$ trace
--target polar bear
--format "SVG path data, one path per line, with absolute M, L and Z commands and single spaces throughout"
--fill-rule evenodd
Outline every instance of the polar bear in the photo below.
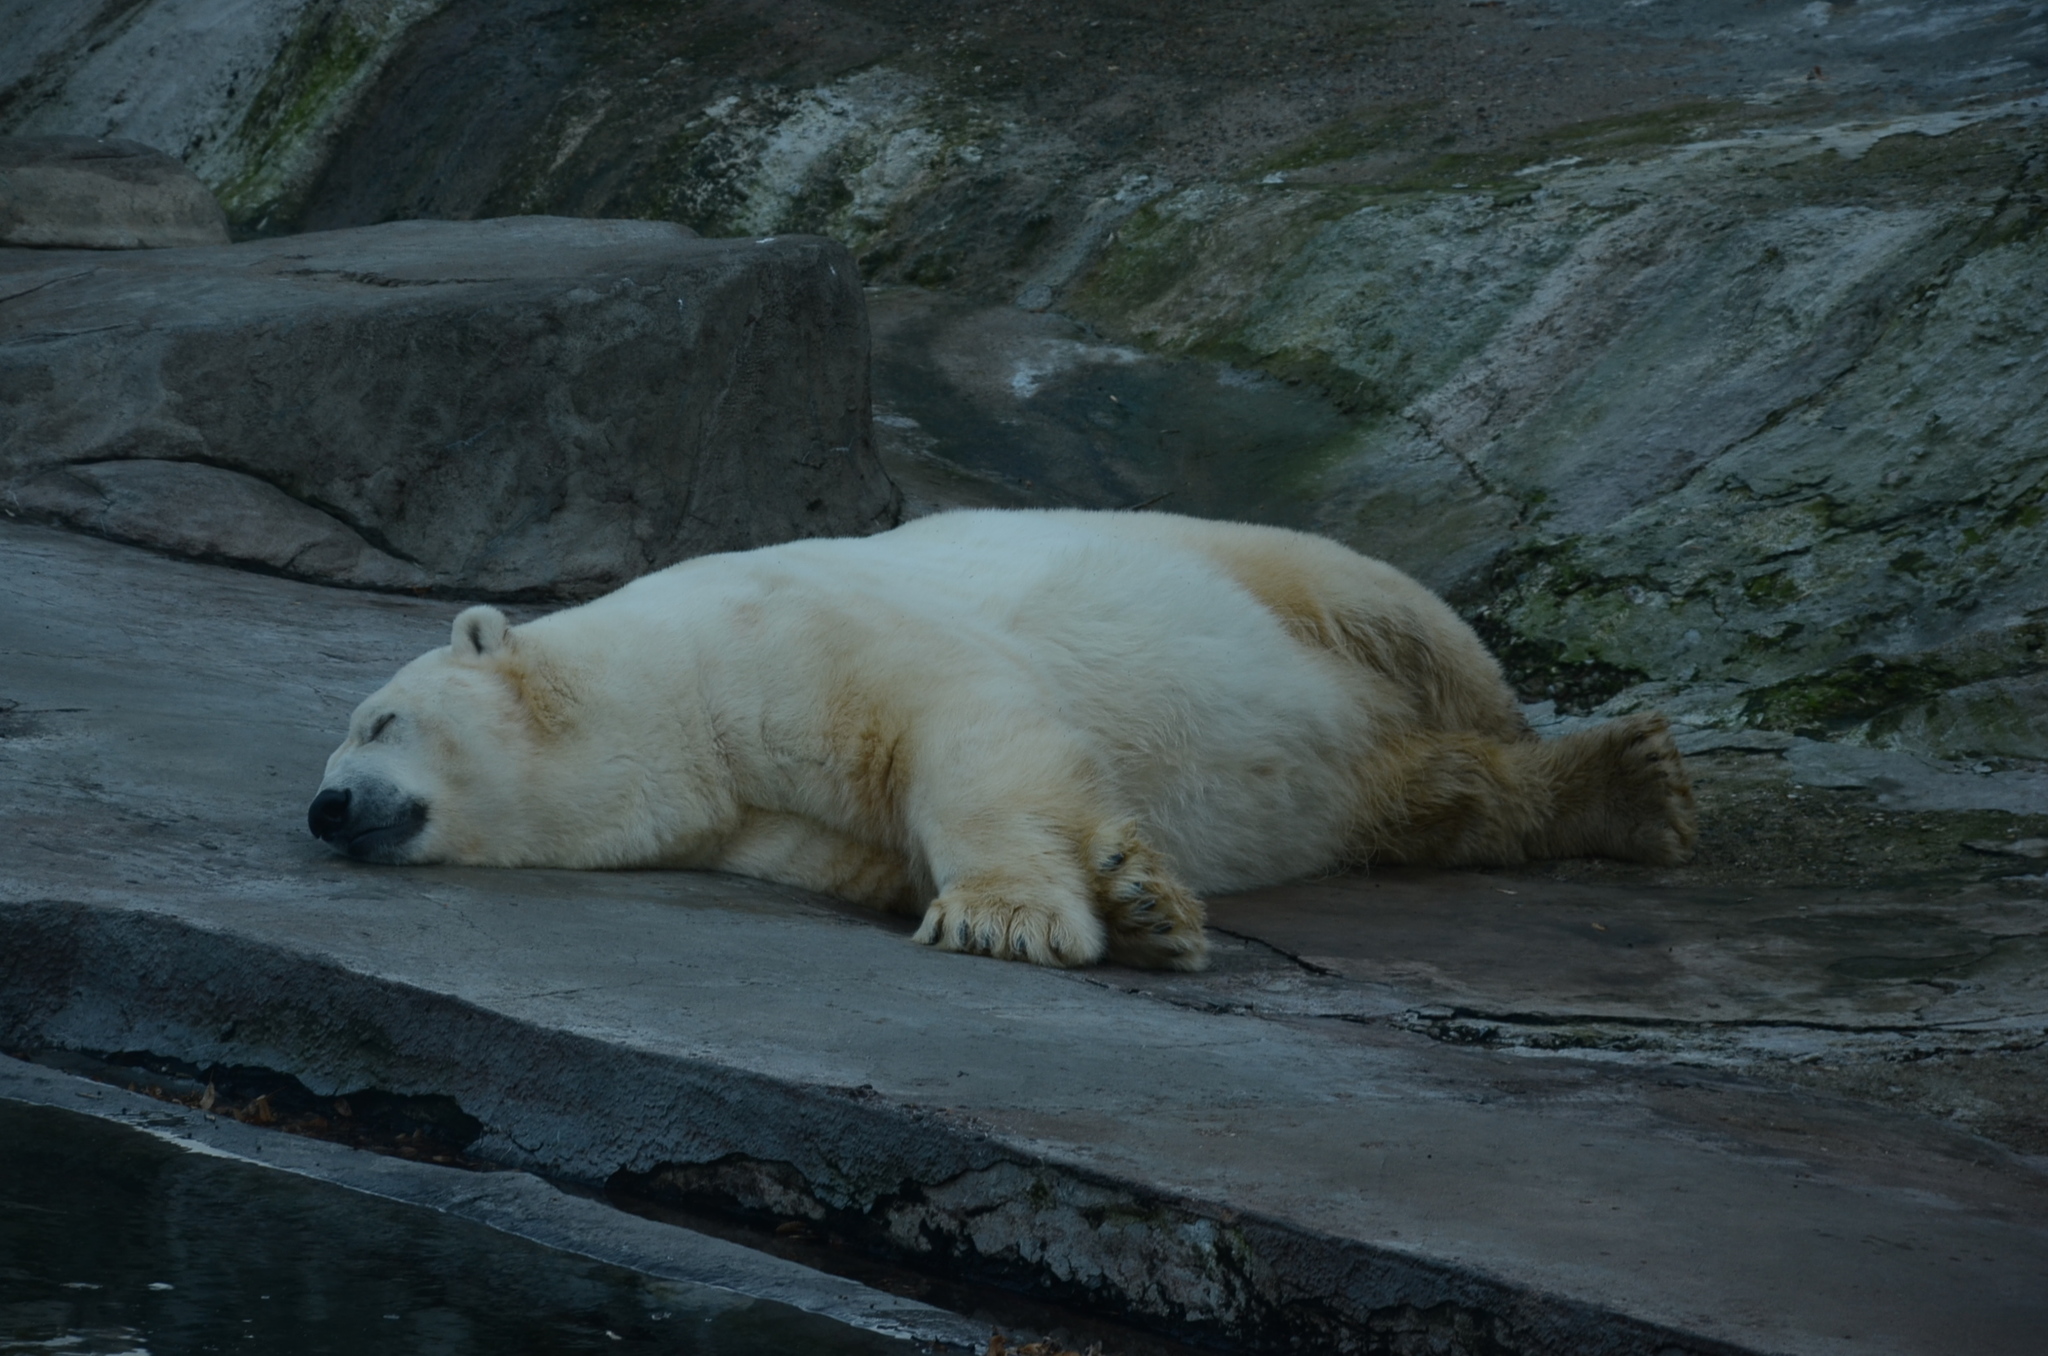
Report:
M 357 708 L 308 814 L 314 834 L 364 861 L 587 868 L 702 867 L 764 878 L 923 917 L 915 940 L 952 950 L 1068 967 L 1100 961 L 1195 970 L 1205 962 L 1202 897 L 1375 861 L 1475 866 L 1590 853 L 1664 864 L 1685 859 L 1695 838 L 1691 786 L 1661 717 L 1641 715 L 1547 742 L 1532 736 L 1494 659 L 1446 604 L 1395 568 L 1302 532 L 1149 513 L 970 511 L 935 515 L 871 538 L 812 540 L 686 561 L 591 602 L 513 628 L 496 608 L 473 606 L 455 618 L 451 643 L 412 662 Z

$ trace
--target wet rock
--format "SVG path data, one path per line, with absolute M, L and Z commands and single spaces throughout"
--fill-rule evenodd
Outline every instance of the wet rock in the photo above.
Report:
M 229 239 L 224 212 L 204 185 L 178 160 L 134 141 L 61 136 L 0 138 L 0 245 L 105 249 L 154 248 L 227 244 Z
M 1965 764 L 1940 761 L 1905 752 L 1799 739 L 1786 748 L 1784 758 L 1791 781 L 1807 786 L 1836 789 L 1866 788 L 1876 793 L 1879 804 L 1893 809 L 1946 811 L 1991 810 L 2023 815 L 2048 814 L 2048 771 L 2027 764 L 2002 770 L 1989 764 Z
M 1213 361 L 1164 357 L 1141 348 L 1107 342 L 1067 317 L 1005 305 L 979 306 L 924 289 L 875 289 L 869 300 L 875 331 L 878 434 L 893 477 L 918 486 L 925 505 L 1056 506 L 1121 509 L 1157 504 L 1166 511 L 1221 517 L 1273 517 L 1294 511 L 1302 473 L 1319 465 L 1347 431 L 1343 415 L 1329 401 L 1256 372 Z
M 706 242 L 671 224 L 525 218 L 475 223 L 407 223 L 237 246 L 113 255 L 27 250 L 0 259 L 0 368 L 0 492 L 9 508 L 179 553 L 249 563 L 335 583 L 509 594 L 589 595 L 688 555 L 891 526 L 899 502 L 869 442 L 866 318 L 850 259 L 821 239 Z

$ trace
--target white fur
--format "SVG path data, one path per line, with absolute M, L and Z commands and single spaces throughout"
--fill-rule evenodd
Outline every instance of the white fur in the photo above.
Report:
M 1393 736 L 1416 727 L 1420 701 L 1396 676 L 1307 640 L 1249 587 L 1227 552 L 1241 546 L 1352 571 L 1375 596 L 1356 600 L 1362 615 L 1397 614 L 1430 637 L 1432 662 L 1474 685 L 1496 723 L 1517 719 L 1491 660 L 1444 606 L 1397 571 L 1297 534 L 1154 515 L 974 511 L 939 515 L 873 538 L 819 540 L 687 561 L 591 602 L 506 631 L 489 608 L 459 617 L 452 646 L 417 659 L 360 707 L 322 785 L 423 804 L 427 825 L 388 860 L 583 867 L 671 866 L 728 869 L 928 913 L 921 939 L 1057 964 L 1127 953 L 1148 964 L 1200 964 L 1199 904 L 1153 913 L 1155 900 L 1295 878 L 1355 856 L 1373 788 L 1361 771 Z

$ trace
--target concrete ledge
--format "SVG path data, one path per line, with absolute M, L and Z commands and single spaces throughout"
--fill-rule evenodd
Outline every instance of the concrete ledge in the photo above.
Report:
M 914 948 L 891 922 L 756 882 L 691 874 L 446 871 L 363 867 L 327 856 L 303 835 L 303 805 L 345 710 L 401 658 L 442 640 L 451 605 L 341 592 L 176 562 L 46 530 L 0 525 L 0 696 L 11 703 L 0 751 L 0 1042 L 268 1066 L 328 1093 L 364 1086 L 451 1096 L 486 1128 L 471 1152 L 573 1181 L 614 1180 L 772 1218 L 813 1218 L 915 1266 L 1020 1285 L 1169 1333 L 1244 1349 L 1433 1350 L 1457 1353 L 2032 1353 L 2048 1318 L 2048 1186 L 2038 1168 L 1963 1136 L 1706 1079 L 1693 1069 L 1459 1047 L 1364 1015 L 1401 1008 L 1398 975 L 1310 973 L 1262 943 L 1220 936 L 1215 974 L 1169 979 L 1129 971 L 1051 972 Z M 1261 1007 L 1248 996 L 1309 977 L 1329 990 L 1316 1008 Z

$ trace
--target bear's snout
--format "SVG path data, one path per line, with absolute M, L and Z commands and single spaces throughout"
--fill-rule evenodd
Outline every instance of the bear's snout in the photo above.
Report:
M 402 859 L 404 850 L 423 830 L 428 818 L 425 804 L 393 788 L 379 784 L 365 787 L 328 787 L 318 791 L 307 812 L 308 827 L 315 836 L 356 859 L 372 861 L 395 862 Z
M 350 790 L 329 788 L 320 791 L 313 800 L 308 812 L 308 824 L 313 835 L 324 840 L 330 840 L 342 834 L 347 828 L 351 795 Z

